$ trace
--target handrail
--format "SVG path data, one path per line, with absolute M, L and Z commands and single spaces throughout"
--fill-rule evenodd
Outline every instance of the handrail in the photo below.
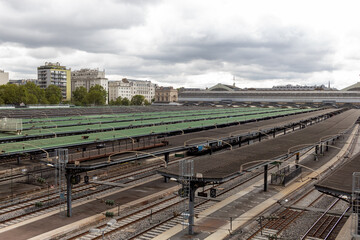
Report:
M 137 155 L 137 153 L 146 154 L 154 157 L 158 159 L 159 159 L 165 163 L 165 168 L 167 168 L 167 162 L 163 159 L 153 154 L 147 152 L 137 151 L 130 150 L 128 151 L 123 151 L 116 153 L 110 154 L 108 157 L 108 162 L 111 162 L 111 157 L 119 154 L 128 153 L 136 153 L 136 157 Z
M 186 146 L 188 141 L 195 140 L 204 139 L 208 140 L 208 139 L 220 141 L 222 143 L 224 143 L 230 146 L 230 150 L 232 150 L 232 145 L 228 143 L 227 142 L 220 139 L 207 137 L 197 137 L 199 138 L 195 138 L 189 139 L 184 142 L 184 146 Z

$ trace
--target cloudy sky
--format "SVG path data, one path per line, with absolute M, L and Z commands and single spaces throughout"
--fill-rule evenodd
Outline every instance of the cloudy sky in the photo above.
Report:
M 303 0 L 299 1 L 237 0 L 227 1 L 203 0 L 122 0 L 0 0 L 0 68 L 10 73 L 10 79 L 37 78 L 36 68 L 48 61 L 58 62 L 74 70 L 82 68 L 94 68 L 105 69 L 108 80 L 116 80 L 125 77 L 139 79 L 149 79 L 163 86 L 210 87 L 220 82 L 232 85 L 234 76 L 238 87 L 270 87 L 274 85 L 293 84 L 326 84 L 330 81 L 333 86 L 340 89 L 359 81 L 360 40 L 359 1 L 335 0 Z

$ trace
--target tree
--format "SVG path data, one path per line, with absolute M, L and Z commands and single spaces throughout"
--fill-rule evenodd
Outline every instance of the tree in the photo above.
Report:
M 99 86 L 98 84 L 92 87 L 91 87 L 86 97 L 88 105 L 89 104 L 99 105 L 103 105 L 106 103 L 106 99 L 107 93 L 105 89 L 100 85 Z
M 131 101 L 131 105 L 143 105 L 145 98 L 143 95 L 136 95 L 132 97 Z
M 38 104 L 38 99 L 34 94 L 30 93 L 28 93 L 26 99 L 25 104 Z
M 85 105 L 87 101 L 87 91 L 85 87 L 81 86 L 81 87 L 76 88 L 74 92 L 73 91 L 73 96 L 72 100 L 75 105 Z
M 122 105 L 122 99 L 120 95 L 118 98 L 116 98 L 115 102 L 114 100 L 114 105 Z
M 0 86 L 0 94 L 5 104 L 19 104 L 23 102 L 25 102 L 26 96 L 26 91 L 24 91 L 24 88 L 20 88 L 20 87 L 14 84 L 8 84 Z
M 50 104 L 59 104 L 62 100 L 62 94 L 61 89 L 57 86 L 53 85 L 49 85 L 47 89 L 45 91 L 45 95 L 47 99 Z
M 120 95 L 119 97 L 114 100 L 110 100 L 109 103 L 109 105 L 118 105 L 116 106 L 122 105 L 122 99 Z
M 28 94 L 27 104 L 35 104 L 39 103 L 43 104 L 47 104 L 48 102 L 45 95 L 45 91 L 46 90 L 42 89 L 34 83 L 32 82 L 28 82 L 24 85 L 27 92 L 29 95 Z M 36 101 L 35 99 L 36 97 Z
M 125 97 L 125 99 L 124 97 L 121 101 L 121 105 L 128 106 L 130 105 L 130 100 L 129 99 Z
M 147 100 L 145 98 L 144 103 L 144 105 L 148 106 L 152 104 Z
M 17 98 L 18 100 L 17 104 L 22 104 L 20 103 L 28 104 L 28 99 L 29 95 L 27 89 L 26 90 L 25 86 L 21 85 L 22 86 L 17 86 L 16 92 L 18 96 Z M 33 101 L 37 102 L 37 99 L 35 100 L 32 98 Z M 12 85 L 14 84 L 10 84 L 8 85 Z
M 108 104 L 109 105 L 115 105 L 115 101 L 114 100 L 110 100 Z

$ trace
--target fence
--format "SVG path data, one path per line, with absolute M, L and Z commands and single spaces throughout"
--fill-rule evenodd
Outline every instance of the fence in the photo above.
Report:
M 17 132 L 19 135 L 23 129 L 22 120 L 23 119 L 9 118 L 3 118 L 1 119 L 0 120 L 0 131 L 15 132 Z
M 297 176 L 302 172 L 302 168 L 301 167 L 297 168 L 290 168 L 290 166 L 286 166 L 286 167 L 276 172 L 271 174 L 271 184 L 277 185 L 281 185 L 285 186 L 286 184 Z

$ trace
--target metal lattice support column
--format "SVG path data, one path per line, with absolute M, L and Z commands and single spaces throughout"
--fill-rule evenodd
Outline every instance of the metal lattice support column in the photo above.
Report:
M 182 185 L 182 189 L 181 189 L 184 194 L 182 197 L 186 197 L 189 198 L 189 202 L 190 202 L 191 188 L 191 181 L 194 174 L 194 163 L 192 159 L 187 159 L 185 160 L 180 161 L 179 166 L 180 170 L 179 168 L 180 176 L 179 181 Z M 187 207 L 186 201 L 184 201 L 184 205 L 182 210 L 183 222 L 183 226 L 188 225 L 190 226 L 190 209 L 191 205 L 190 203 Z M 187 224 L 185 221 L 188 217 L 189 221 Z M 186 208 L 189 207 L 189 209 Z
M 66 201 L 67 205 L 67 217 L 71 217 L 72 215 L 72 198 L 71 200 L 72 187 L 71 178 L 73 175 L 70 171 L 66 171 L 65 177 L 66 175 L 67 189 L 67 197 Z
M 353 211 L 352 222 L 353 227 L 352 234 L 354 237 L 359 238 L 360 236 L 360 172 L 354 172 L 353 174 L 352 193 L 352 207 Z
M 56 153 L 55 174 L 55 186 L 57 186 L 60 200 L 59 201 L 59 209 L 60 213 L 64 211 L 65 211 L 65 190 L 64 192 L 65 186 L 65 167 L 68 161 L 68 149 L 57 149 L 55 153 Z

